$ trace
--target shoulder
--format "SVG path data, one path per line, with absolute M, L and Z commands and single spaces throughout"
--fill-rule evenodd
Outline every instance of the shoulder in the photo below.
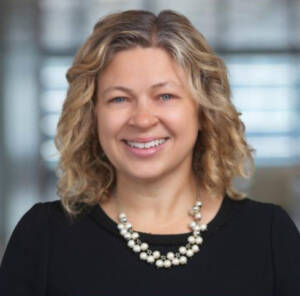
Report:
M 64 225 L 71 224 L 75 221 L 80 219 L 83 213 L 76 218 L 76 219 L 71 217 L 64 208 L 61 201 L 57 199 L 52 201 L 40 202 L 33 204 L 31 208 L 25 212 L 18 222 L 15 228 L 17 230 L 20 228 L 29 228 L 37 230 L 38 229 L 47 227 L 54 222 L 64 224 Z
M 58 201 L 46 202 L 39 202 L 32 205 L 21 217 L 17 223 L 12 234 L 12 238 L 19 236 L 26 235 L 31 234 L 29 235 L 33 235 L 36 233 L 43 231 L 48 227 L 49 223 L 49 216 L 54 214 L 59 216 L 59 213 L 62 213 L 62 208 L 59 201 Z
M 0 295 L 13 295 L 12 291 L 16 291 L 16 283 L 17 283 L 18 292 L 22 290 L 27 296 L 34 290 L 41 288 L 45 283 L 45 273 L 47 264 L 50 240 L 52 236 L 50 231 L 51 223 L 50 219 L 54 217 L 63 217 L 64 215 L 60 201 L 56 200 L 51 202 L 40 202 L 36 203 L 28 210 L 22 216 L 17 223 L 10 237 L 4 252 L 0 268 Z M 6 293 L 1 293 L 4 288 Z M 55 230 L 60 229 L 58 226 Z M 42 295 L 41 291 L 38 295 Z
M 229 197 L 229 202 L 232 206 L 233 207 L 238 209 L 242 211 L 248 212 L 249 214 L 262 215 L 272 215 L 274 211 L 276 212 L 285 211 L 281 206 L 271 202 L 266 202 L 260 201 L 251 197 L 245 197 L 244 199 L 238 200 L 233 199 Z
M 23 216 L 19 222 L 22 223 L 26 222 L 28 223 L 32 222 L 36 222 L 41 225 L 46 223 L 48 224 L 53 222 L 57 223 L 70 224 L 75 223 L 81 220 L 93 207 L 86 204 L 81 204 L 81 212 L 76 217 L 69 214 L 62 204 L 61 200 L 57 199 L 52 201 L 38 202 L 33 205 Z
M 10 237 L 10 243 L 25 241 L 29 243 L 30 241 L 33 242 L 42 238 L 46 238 L 50 232 L 54 232 L 61 231 L 68 229 L 73 225 L 79 222 L 85 212 L 79 215 L 76 219 L 71 217 L 64 208 L 60 200 L 52 200 L 54 201 L 38 202 L 33 204 L 31 208 L 24 213 L 23 215 L 18 221 Z
M 230 198 L 230 202 L 235 209 L 243 215 L 241 216 L 249 221 L 251 220 L 253 224 L 268 224 L 272 227 L 288 227 L 294 230 L 297 228 L 294 222 L 289 214 L 286 209 L 285 209 L 280 205 L 270 202 L 265 202 L 256 200 L 249 197 L 247 197 L 241 200 L 234 200 Z
M 51 216 L 62 217 L 70 216 L 71 215 L 67 212 L 62 203 L 61 200 L 57 199 L 56 200 L 43 202 L 39 202 L 33 205 L 31 209 L 27 212 L 30 213 L 42 213 L 40 212 L 46 213 Z M 80 213 L 75 216 L 79 218 L 86 215 L 93 207 L 93 205 L 85 204 L 86 203 L 82 203 L 79 205 L 80 209 Z
M 49 216 L 63 216 L 64 214 L 64 210 L 60 200 L 53 200 L 55 201 L 39 202 L 33 204 L 31 208 L 25 212 L 20 221 L 21 222 L 26 222 L 24 221 L 30 222 L 35 221 L 38 219 L 45 220 L 49 218 Z

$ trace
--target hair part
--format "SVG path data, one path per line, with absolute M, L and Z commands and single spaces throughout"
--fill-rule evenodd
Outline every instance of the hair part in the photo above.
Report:
M 172 57 L 174 61 L 186 71 L 191 92 L 193 97 L 200 106 L 199 119 L 202 128 L 198 135 L 193 155 L 193 169 L 201 185 L 213 196 L 227 193 L 232 199 L 241 199 L 245 197 L 244 193 L 238 191 L 233 187 L 232 182 L 235 177 L 248 178 L 253 173 L 254 165 L 252 154 L 255 150 L 248 145 L 245 139 L 245 126 L 239 118 L 241 114 L 236 110 L 231 101 L 231 95 L 226 66 L 223 62 L 212 50 L 203 36 L 191 23 L 185 16 L 170 10 L 163 10 L 157 16 L 152 12 L 141 10 L 130 10 L 122 12 L 110 14 L 99 20 L 95 25 L 92 33 L 76 54 L 72 64 L 66 75 L 69 85 L 58 124 L 55 145 L 60 154 L 60 158 L 56 171 L 58 177 L 57 192 L 65 209 L 71 216 L 75 216 L 81 212 L 84 205 L 92 205 L 97 203 L 101 200 L 109 198 L 109 193 L 115 185 L 115 169 L 105 156 L 98 139 L 95 109 L 97 97 L 97 79 L 99 74 L 104 71 L 117 52 L 137 47 L 147 48 L 154 47 L 163 49 Z

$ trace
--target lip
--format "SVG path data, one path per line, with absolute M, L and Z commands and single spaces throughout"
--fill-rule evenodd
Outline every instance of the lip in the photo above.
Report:
M 129 146 L 126 142 L 127 141 L 123 140 L 123 143 L 125 146 L 126 151 L 130 153 L 130 155 L 136 156 L 142 158 L 146 158 L 150 157 L 154 155 L 161 150 L 163 150 L 168 142 L 169 139 L 168 138 L 165 142 L 159 145 L 154 147 L 141 149 Z M 154 139 L 156 139 L 155 137 Z
M 167 139 L 170 137 L 146 137 L 145 138 L 141 138 L 125 139 L 121 140 L 124 141 L 128 141 L 135 142 L 144 143 L 149 142 L 155 140 L 163 139 Z

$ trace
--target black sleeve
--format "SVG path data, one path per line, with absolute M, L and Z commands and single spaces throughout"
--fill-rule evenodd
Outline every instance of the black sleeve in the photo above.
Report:
M 17 224 L 11 236 L 5 251 L 0 268 L 0 295 L 19 296 L 39 296 L 46 295 L 46 275 L 48 244 L 48 230 L 47 211 L 45 205 L 41 203 L 36 203 L 31 209 L 27 211 Z
M 272 229 L 272 240 L 273 260 L 275 271 L 275 296 L 293 296 L 300 295 L 300 235 L 298 229 L 285 210 L 279 206 L 275 205 L 273 210 Z

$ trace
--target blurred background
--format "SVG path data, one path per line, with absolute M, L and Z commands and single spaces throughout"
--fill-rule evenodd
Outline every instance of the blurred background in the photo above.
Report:
M 248 181 L 236 180 L 236 185 L 242 190 L 246 191 L 251 199 L 279 204 L 286 209 L 300 229 L 300 0 L 253 0 L 249 1 L 227 0 L 158 0 L 84 0 L 2 0 L 0 5 L 0 261 L 12 231 L 20 218 L 35 202 L 57 200 L 55 185 L 57 180 L 54 171 L 57 161 L 57 154 L 54 147 L 53 138 L 56 132 L 56 125 L 67 87 L 65 74 L 77 49 L 91 32 L 94 24 L 102 16 L 112 12 L 130 9 L 146 9 L 157 13 L 163 9 L 173 9 L 187 16 L 227 64 L 233 93 L 233 102 L 241 113 L 246 126 L 248 142 L 257 150 L 255 159 L 256 165 L 256 174 Z

